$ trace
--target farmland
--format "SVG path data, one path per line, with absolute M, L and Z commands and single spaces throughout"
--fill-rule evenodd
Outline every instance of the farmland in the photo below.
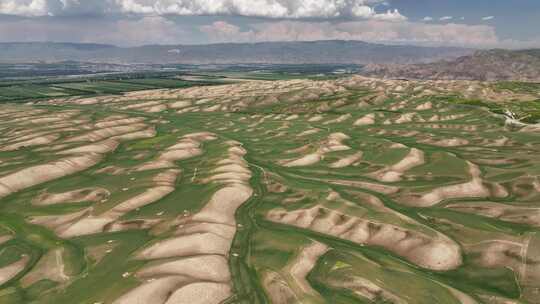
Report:
M 71 64 L 0 65 L 0 68 L 5 69 L 4 73 L 0 73 L 0 102 L 26 102 L 30 100 L 34 100 L 73 96 L 96 96 L 106 94 L 120 94 L 133 91 L 160 89 L 169 89 L 186 88 L 194 86 L 214 85 L 249 80 L 262 80 L 323 79 L 336 79 L 356 71 L 356 67 L 347 69 L 342 65 L 266 65 L 218 66 L 164 65 L 121 66 L 111 65 L 88 65 L 71 63 Z M 96 70 L 93 72 L 89 71 L 87 65 Z
M 165 88 L 178 88 L 189 87 L 195 85 L 207 85 L 211 82 L 195 82 L 178 79 L 162 78 L 143 78 L 141 79 L 111 80 L 101 80 L 97 79 L 77 81 L 64 81 L 41 83 L 30 82 L 2 84 L 0 81 L 0 102 L 12 101 L 25 101 L 33 99 L 46 99 L 58 97 L 107 94 L 119 94 L 125 92 Z

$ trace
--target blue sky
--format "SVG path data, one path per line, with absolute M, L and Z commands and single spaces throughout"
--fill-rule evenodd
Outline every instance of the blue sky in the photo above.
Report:
M 485 23 L 496 28 L 497 33 L 504 39 L 520 39 L 525 40 L 529 38 L 536 38 L 540 36 L 540 1 L 536 0 L 455 0 L 451 1 L 435 0 L 392 0 L 388 3 L 399 9 L 399 11 L 413 20 L 420 20 L 427 16 L 434 18 L 436 20 L 445 16 L 452 16 L 454 21 L 469 24 L 478 24 L 485 17 L 493 16 L 494 18 Z M 466 19 L 461 20 L 462 16 Z
M 483 48 L 501 47 L 508 48 L 540 47 L 540 0 L 455 0 L 451 1 L 437 0 L 0 0 L 0 41 L 54 41 L 106 43 L 127 46 L 149 44 L 192 44 L 224 42 L 295 41 L 338 39 L 400 44 L 464 46 Z

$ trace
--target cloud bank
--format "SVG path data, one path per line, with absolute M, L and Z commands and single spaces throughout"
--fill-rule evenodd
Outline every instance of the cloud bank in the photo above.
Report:
M 461 24 L 431 24 L 408 22 L 395 23 L 376 20 L 367 20 L 365 21 L 333 22 L 313 22 L 291 21 L 267 22 L 252 24 L 249 29 L 243 30 L 239 27 L 223 21 L 219 21 L 200 27 L 201 32 L 206 33 L 211 41 L 224 42 L 240 41 L 247 42 L 276 41 L 304 41 L 327 40 L 360 40 L 372 42 L 388 42 L 455 45 L 459 46 L 470 45 L 468 46 L 494 45 L 499 42 L 494 28 L 486 25 L 479 25 L 473 26 Z
M 307 18 L 331 18 L 348 17 L 392 21 L 403 21 L 407 19 L 396 9 L 383 12 L 377 12 L 374 7 L 380 4 L 385 4 L 384 0 L 1 0 L 0 5 L 0 14 L 27 16 L 47 16 L 89 14 L 129 14 L 152 15 L 179 15 L 183 16 L 190 15 L 223 15 L 274 18 L 286 18 L 290 19 Z
M 162 16 L 144 16 L 139 18 L 105 19 L 82 19 L 70 18 L 66 20 L 55 18 L 25 18 L 0 20 L 0 42 L 21 41 L 56 41 L 105 43 L 123 46 L 134 46 L 148 44 L 181 44 L 235 42 L 340 40 L 360 40 L 370 42 L 409 44 L 469 46 L 476 47 L 497 46 L 500 42 L 492 25 L 439 24 L 418 22 L 390 22 L 382 20 L 330 21 L 272 20 L 241 24 L 223 20 L 212 21 L 208 24 L 197 25 L 181 24 Z
M 192 44 L 224 42 L 301 41 L 324 40 L 358 40 L 387 43 L 477 47 L 540 46 L 540 39 L 536 38 L 524 41 L 501 39 L 495 31 L 496 22 L 489 22 L 496 17 L 491 16 L 479 17 L 477 25 L 461 23 L 462 18 L 442 15 L 438 17 L 432 15 L 416 21 L 409 20 L 384 0 L 0 0 L 0 41 L 54 41 L 107 43 L 125 46 L 149 44 Z M 200 16 L 182 18 L 177 16 Z
M 193 35 L 166 18 L 150 16 L 136 19 L 99 20 L 99 26 L 95 26 L 97 19 L 86 19 L 54 20 L 38 18 L 39 19 L 28 18 L 17 20 L 0 20 L 0 42 L 29 42 L 38 41 L 47 42 L 51 41 L 56 42 L 101 43 L 125 46 L 135 46 L 149 44 L 175 44 L 188 42 Z

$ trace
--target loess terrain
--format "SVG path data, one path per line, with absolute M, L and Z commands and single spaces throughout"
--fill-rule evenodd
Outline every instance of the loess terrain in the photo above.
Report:
M 472 80 L 497 81 L 515 81 L 536 82 L 540 81 L 540 53 L 538 49 L 527 49 L 523 50 L 484 50 L 480 51 L 454 59 L 435 62 L 405 65 L 401 64 L 368 64 L 362 72 L 367 76 L 371 76 L 395 78 L 421 79 Z
M 356 76 L 326 80 L 243 81 L 238 83 L 175 89 L 146 90 L 120 94 L 62 98 L 0 105 L 0 303 L 170 304 L 189 303 L 384 303 L 540 304 L 540 124 L 540 86 L 532 84 L 455 81 L 423 81 L 381 80 Z

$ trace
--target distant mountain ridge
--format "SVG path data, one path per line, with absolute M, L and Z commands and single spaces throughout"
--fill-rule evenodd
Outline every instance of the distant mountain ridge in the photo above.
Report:
M 490 50 L 477 51 L 473 54 L 460 57 L 454 60 L 429 63 L 404 65 L 386 64 L 371 64 L 364 67 L 362 73 L 367 76 L 387 78 L 394 78 L 448 80 L 470 80 L 493 81 L 509 80 L 514 81 L 527 81 L 540 82 L 540 49 L 518 50 L 509 50 L 496 49 Z
M 143 63 L 170 64 L 174 63 L 191 64 L 245 64 L 249 63 L 266 64 L 358 64 L 382 63 L 403 64 L 429 62 L 443 59 L 454 58 L 472 53 L 470 49 L 451 47 L 429 47 L 375 44 L 359 41 L 347 41 L 331 40 L 329 41 L 295 42 L 228 43 L 203 45 L 149 45 L 137 47 L 120 47 L 104 44 L 54 43 L 50 42 L 8 43 L 0 43 L 0 62 L 6 63 L 43 61 L 48 62 L 73 61 L 79 61 L 113 63 Z

